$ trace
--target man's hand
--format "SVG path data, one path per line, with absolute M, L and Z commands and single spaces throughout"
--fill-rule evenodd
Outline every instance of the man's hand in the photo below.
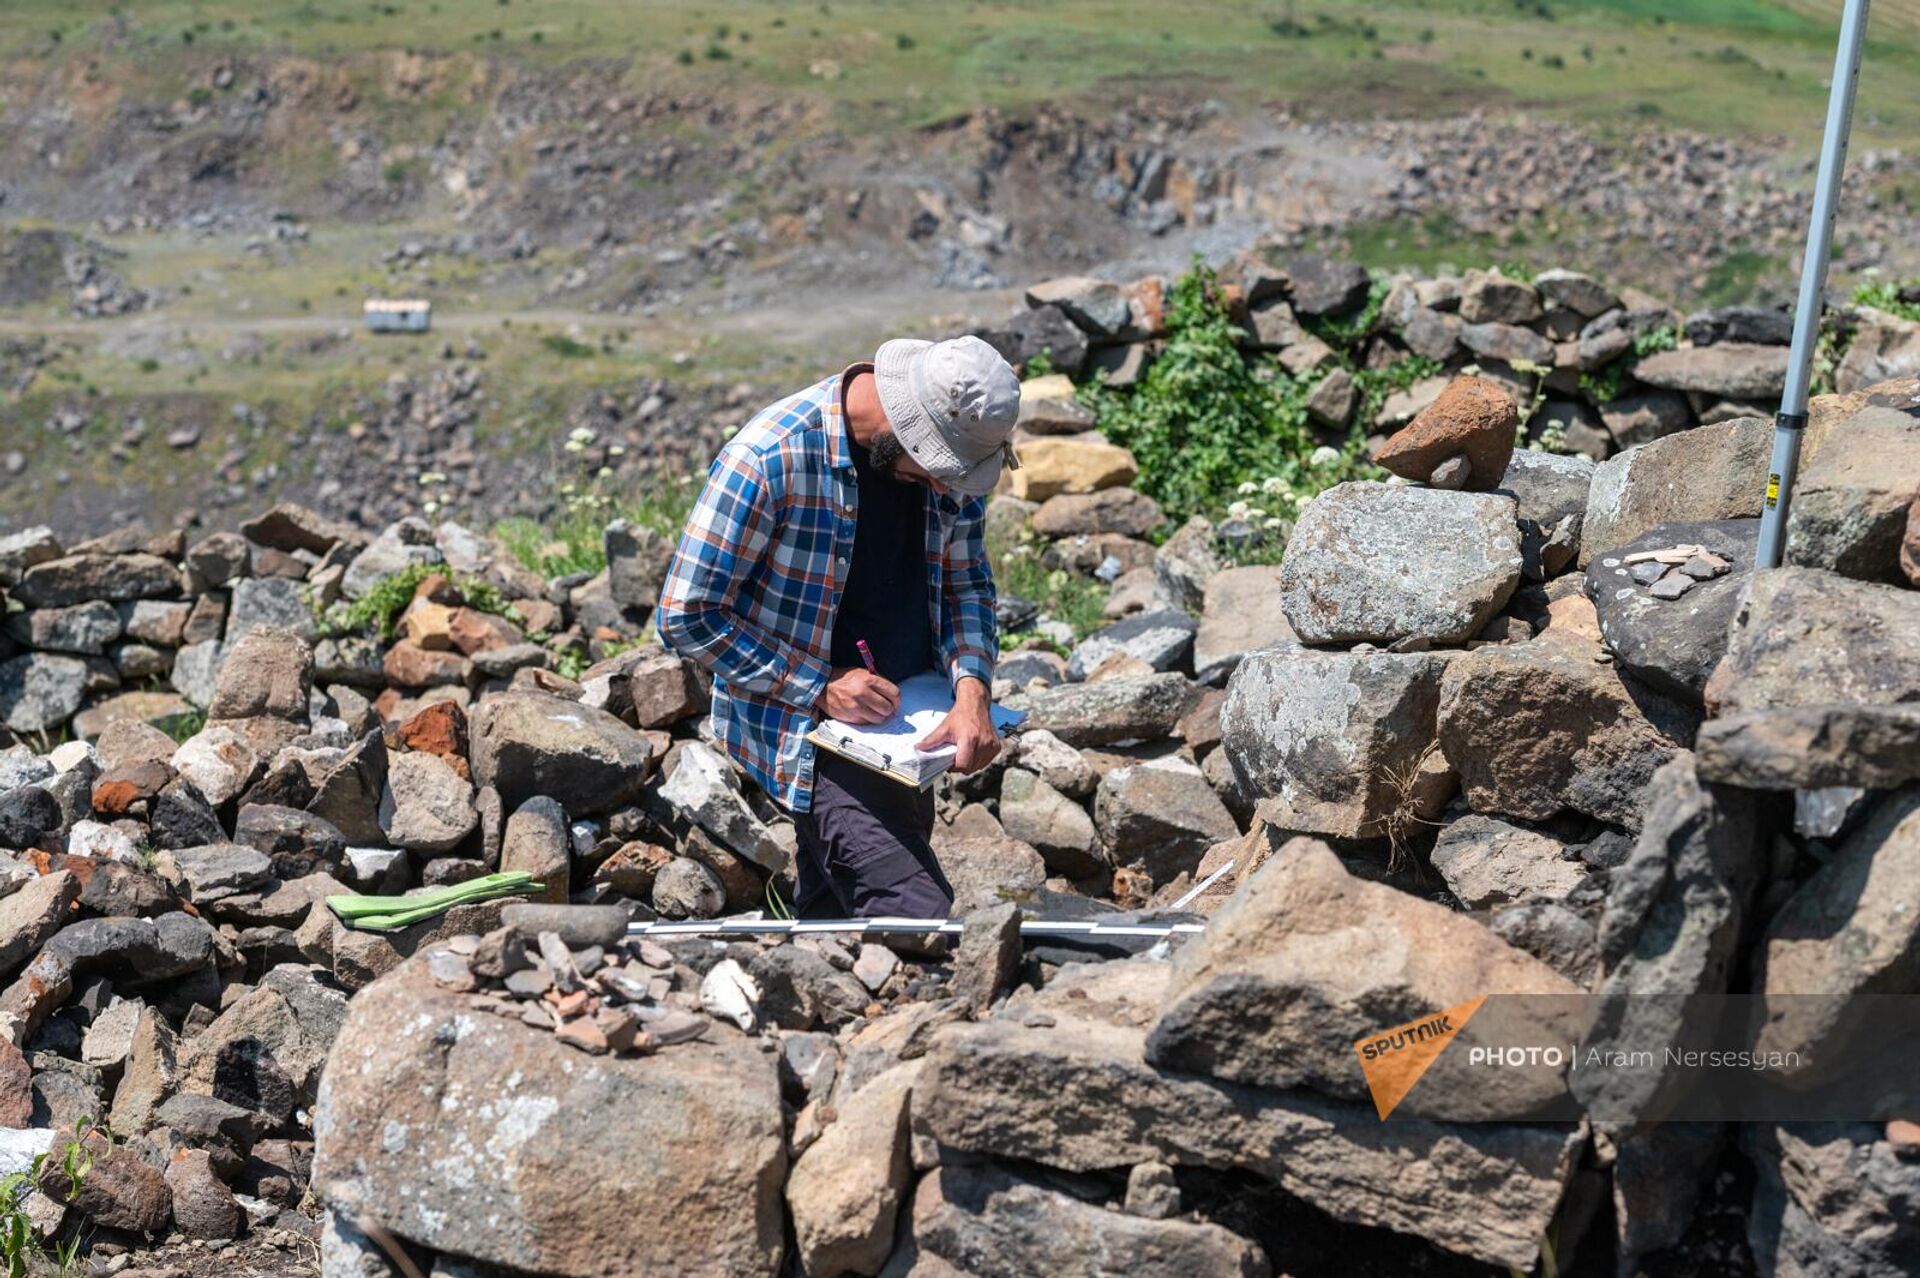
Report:
M 980 679 L 969 677 L 958 682 L 954 708 L 929 735 L 916 744 L 917 750 L 928 751 L 945 744 L 956 746 L 955 769 L 964 775 L 982 769 L 995 758 L 1001 749 L 1001 741 L 992 724 L 988 689 Z
M 878 724 L 887 720 L 898 708 L 899 690 L 893 683 L 861 667 L 834 668 L 818 707 L 826 717 L 857 725 Z

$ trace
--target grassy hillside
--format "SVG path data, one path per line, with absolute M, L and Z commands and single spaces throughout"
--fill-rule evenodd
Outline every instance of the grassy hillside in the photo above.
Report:
M 540 60 L 630 58 L 645 81 L 797 93 L 829 102 L 849 124 L 913 124 L 982 104 L 1015 107 L 1082 93 L 1173 85 L 1236 99 L 1285 102 L 1328 114 L 1394 114 L 1482 106 L 1536 110 L 1591 125 L 1662 122 L 1724 134 L 1780 136 L 1809 145 L 1817 136 L 1839 5 L 1828 0 L 1445 0 L 1439 3 L 1360 3 L 1355 0 L 1191 0 L 1176 7 L 1115 0 L 1062 0 L 1040 4 L 934 3 L 930 0 L 824 0 L 820 3 L 590 0 L 147 0 L 132 6 L 97 0 L 10 0 L 0 13 L 0 56 L 42 59 L 80 50 L 126 56 L 148 75 L 166 74 L 164 51 L 184 45 L 327 56 L 370 50 L 474 51 Z M 1920 131 L 1920 0 L 1885 0 L 1876 7 L 1857 138 L 1865 145 L 1909 143 Z

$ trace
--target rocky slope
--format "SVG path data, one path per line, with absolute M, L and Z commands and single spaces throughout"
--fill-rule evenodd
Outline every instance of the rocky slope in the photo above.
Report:
M 317 1244 L 323 1274 L 542 1275 L 1088 1273 L 1120 1255 L 1129 1273 L 1465 1273 L 1637 1271 L 1897 1275 L 1916 1265 L 1917 1115 L 1898 1099 L 1850 1122 L 1634 1125 L 1644 1103 L 1547 1070 L 1498 1089 L 1446 1056 L 1391 1122 L 1379 1119 L 1353 1048 L 1370 1033 L 1487 995 L 1584 1000 L 1583 1046 L 1695 1041 L 1649 994 L 1825 993 L 1831 1015 L 1769 1023 L 1762 1045 L 1819 1060 L 1874 996 L 1920 994 L 1914 912 L 1902 906 L 1919 851 L 1920 379 L 1909 374 L 1815 400 L 1783 570 L 1753 571 L 1770 422 L 1742 410 L 1778 392 L 1778 319 L 1747 311 L 1701 318 L 1564 434 L 1593 456 L 1514 448 L 1534 385 L 1678 319 L 1572 272 L 1398 282 L 1372 344 L 1426 350 L 1451 375 L 1372 412 L 1393 481 L 1338 484 L 1299 511 L 1283 563 L 1233 566 L 1250 533 L 1194 518 L 1169 535 L 1127 452 L 1096 434 L 1056 381 L 1028 383 L 1023 461 L 991 513 L 1064 571 L 1111 576 L 1110 624 L 1066 646 L 1073 632 L 1010 597 L 997 693 L 1032 716 L 993 769 L 941 786 L 937 843 L 968 924 L 951 955 L 822 936 L 788 943 L 628 942 L 625 921 L 763 910 L 788 879 L 793 834 L 703 740 L 700 672 L 645 640 L 667 545 L 644 528 L 609 527 L 605 574 L 545 581 L 459 523 L 403 519 L 376 532 L 283 505 L 220 534 L 122 532 L 70 545 L 43 529 L 0 540 L 8 613 L 0 662 L 0 911 L 0 1174 L 51 1150 L 19 1204 L 39 1235 L 86 1229 L 95 1261 L 120 1273 L 299 1272 Z M 1073 346 L 1123 377 L 1153 355 L 1157 287 L 1068 280 L 1035 287 L 1032 308 L 995 337 L 1018 355 Z M 1304 322 L 1363 305 L 1365 276 L 1308 260 L 1253 264 L 1238 286 L 1249 340 L 1331 380 L 1347 368 Z M 384 935 L 342 927 L 321 898 L 462 884 L 495 869 L 535 875 L 545 903 L 480 902 Z M 1168 947 L 1019 947 L 1015 919 L 1163 911 L 1220 867 L 1227 873 L 1186 906 L 1207 930 Z M 64 1154 L 82 1118 L 110 1125 L 77 1187 Z M 1329 431 L 1364 406 L 1325 395 Z

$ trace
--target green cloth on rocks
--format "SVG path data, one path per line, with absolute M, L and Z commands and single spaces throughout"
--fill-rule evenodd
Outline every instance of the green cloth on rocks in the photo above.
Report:
M 325 898 L 325 903 L 340 922 L 350 928 L 372 931 L 394 931 L 437 916 L 459 905 L 540 892 L 544 886 L 527 871 L 490 874 L 461 883 L 412 895 L 336 895 Z

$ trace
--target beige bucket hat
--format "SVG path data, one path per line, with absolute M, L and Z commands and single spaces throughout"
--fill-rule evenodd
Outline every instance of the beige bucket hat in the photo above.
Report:
M 992 491 L 1004 466 L 1019 467 L 1009 440 L 1018 418 L 1020 392 L 1018 379 L 1009 363 L 980 338 L 969 336 L 938 342 L 913 339 L 893 339 L 880 346 L 875 358 L 875 378 L 882 407 L 904 451 L 933 476 L 965 496 L 982 497 Z

